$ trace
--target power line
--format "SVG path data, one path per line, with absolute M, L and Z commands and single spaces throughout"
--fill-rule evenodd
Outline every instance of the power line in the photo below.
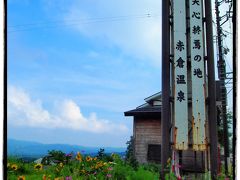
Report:
M 232 69 L 228 61 L 228 58 L 225 58 L 225 62 L 226 62 L 230 70 L 231 72 L 232 70 Z M 223 41 L 226 47 L 227 47 L 227 44 L 225 39 L 223 39 Z
M 224 30 L 224 32 L 229 34 L 232 35 L 232 33 L 226 30 L 222 29 L 223 32 Z
M 9 30 L 8 33 L 23 31 L 27 31 L 35 29 L 39 29 L 56 28 L 60 27 L 73 26 L 81 24 L 88 24 L 97 23 L 108 22 L 121 21 L 125 21 L 133 19 L 144 19 L 156 17 L 160 17 L 160 15 L 156 14 L 152 14 L 154 15 L 147 13 L 149 14 L 139 15 L 135 15 L 117 16 L 108 17 L 90 18 L 84 18 L 76 20 L 72 20 L 62 21 L 63 20 L 55 21 L 43 22 L 33 23 L 29 23 L 17 25 L 8 26 L 8 29 L 12 29 L 13 30 Z
M 8 26 L 8 28 L 14 27 L 29 26 L 43 24 L 60 23 L 71 22 L 87 21 L 98 20 L 102 20 L 106 19 L 104 20 L 119 18 L 129 18 L 134 17 L 132 18 L 139 17 L 144 17 L 142 16 L 146 17 L 146 16 L 148 17 L 155 16 L 157 15 L 152 15 L 148 13 L 149 14 L 133 15 L 128 15 L 112 16 L 99 17 L 91 18 L 83 18 L 62 20 L 48 21 L 47 22 L 45 21 L 32 23 L 28 23 L 15 25 Z
M 227 96 L 233 89 L 232 87 L 227 93 Z

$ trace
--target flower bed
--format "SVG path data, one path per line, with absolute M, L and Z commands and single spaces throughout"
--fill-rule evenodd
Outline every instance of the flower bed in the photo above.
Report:
M 113 154 L 110 156 L 106 156 L 108 155 L 98 157 L 84 156 L 79 152 L 74 157 L 73 154 L 65 154 L 64 157 L 60 158 L 56 161 L 57 163 L 50 163 L 50 161 L 46 161 L 49 163 L 36 163 L 25 163 L 18 159 L 14 158 L 8 158 L 7 170 L 8 179 L 11 180 L 67 180 L 82 180 L 100 179 L 98 180 L 107 179 L 141 179 L 159 179 L 158 173 L 147 169 L 143 166 L 139 166 L 136 170 L 130 165 L 123 160 L 117 154 Z

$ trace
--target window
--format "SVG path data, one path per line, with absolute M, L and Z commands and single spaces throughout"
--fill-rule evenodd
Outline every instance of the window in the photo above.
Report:
M 155 163 L 160 163 L 161 161 L 161 145 L 157 144 L 149 144 L 148 147 L 148 151 L 147 158 L 148 156 L 148 161 L 157 162 Z

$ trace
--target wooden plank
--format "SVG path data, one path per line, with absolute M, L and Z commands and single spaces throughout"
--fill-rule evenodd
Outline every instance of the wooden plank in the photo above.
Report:
M 147 161 L 148 144 L 161 144 L 162 137 L 161 134 L 161 125 L 160 120 L 154 119 L 155 120 L 141 119 L 137 119 L 135 122 L 135 156 L 139 163 L 146 163 Z
M 195 165 L 195 160 L 194 151 L 190 150 L 186 151 L 183 151 L 182 156 L 183 160 L 182 161 L 183 170 L 186 171 L 195 171 L 204 172 L 205 170 L 205 156 L 204 153 L 202 157 L 202 153 L 204 152 L 198 151 L 196 153 L 196 163 Z
M 157 123 L 149 122 L 151 123 L 146 122 L 138 123 L 137 121 L 137 126 L 141 127 L 145 126 L 149 126 L 149 127 L 153 126 L 157 126 L 161 127 L 161 123 Z
M 144 129 L 140 130 L 137 130 L 136 132 L 141 135 L 142 134 L 153 134 L 158 136 L 162 136 L 161 135 L 159 132 L 159 131 L 152 132 L 150 131 L 144 131 Z

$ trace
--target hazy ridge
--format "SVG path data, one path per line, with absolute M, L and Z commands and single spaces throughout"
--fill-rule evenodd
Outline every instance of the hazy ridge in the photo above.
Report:
M 78 152 L 82 152 L 80 153 L 85 154 L 96 155 L 98 151 L 100 148 L 104 148 L 106 153 L 115 153 L 123 155 L 125 154 L 126 148 L 118 147 L 91 147 L 75 145 L 61 144 L 45 144 L 31 141 L 27 141 L 12 139 L 8 139 L 7 142 L 7 152 L 8 156 L 16 156 L 26 158 L 24 157 L 34 158 L 38 158 L 44 156 L 51 150 L 60 150 L 64 152 L 65 153 Z

